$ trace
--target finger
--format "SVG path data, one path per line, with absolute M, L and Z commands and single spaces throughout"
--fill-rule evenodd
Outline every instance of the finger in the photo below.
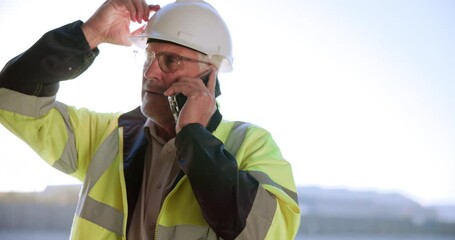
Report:
M 144 30 L 146 26 L 147 25 L 142 25 L 142 26 L 135 30 L 131 32 L 131 36 L 136 36 L 141 34 Z
M 215 94 L 216 78 L 216 77 L 218 73 L 216 69 L 212 67 L 209 78 L 207 85 L 207 87 L 211 95 L 212 93 L 213 97 Z
M 148 21 L 150 17 L 150 13 L 152 12 L 156 12 L 160 9 L 160 5 L 156 4 L 157 5 L 148 5 L 148 9 L 149 11 L 144 14 L 144 20 L 147 21 Z
M 142 23 L 142 21 L 148 21 L 148 17 L 150 13 L 149 6 L 146 2 L 145 0 L 137 0 L 135 3 L 136 14 L 136 18 L 139 23 Z
M 147 21 L 148 19 L 148 17 L 150 13 L 148 5 L 145 1 L 142 1 L 142 5 L 141 8 L 142 10 L 140 15 L 138 16 L 141 21 Z
M 127 9 L 130 15 L 130 17 L 131 21 L 136 22 L 138 22 L 138 20 L 136 16 L 137 16 L 137 12 L 136 8 L 132 2 L 128 1 L 125 5 L 125 6 Z
M 160 9 L 160 5 L 156 4 L 154 5 L 148 5 L 149 11 L 151 11 L 155 12 L 159 10 Z
M 138 23 L 142 23 L 143 19 L 143 16 L 146 8 L 144 8 L 144 6 L 145 2 L 143 0 L 139 0 L 134 2 L 134 7 L 136 11 L 136 15 L 135 16 L 137 20 Z
M 174 82 L 164 93 L 165 96 L 170 96 L 180 94 L 184 94 L 182 95 L 188 96 L 188 94 L 191 90 L 192 89 L 190 85 L 189 87 L 189 82 L 185 80 L 179 80 L 178 82 Z
M 164 93 L 165 96 L 170 96 L 178 94 L 180 92 L 177 92 L 175 88 L 177 83 L 175 83 L 171 85 L 172 86 L 168 88 Z

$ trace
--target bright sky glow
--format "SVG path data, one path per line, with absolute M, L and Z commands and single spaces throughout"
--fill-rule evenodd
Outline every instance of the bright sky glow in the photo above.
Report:
M 389 0 L 379 1 L 343 0 L 297 1 L 293 0 L 271 1 L 210 1 L 224 17 L 232 33 L 234 45 L 234 72 L 220 75 L 222 95 L 219 99 L 222 114 L 226 119 L 248 121 L 264 127 L 271 132 L 280 146 L 284 155 L 292 164 L 297 184 L 400 192 L 425 204 L 442 203 L 455 203 L 455 44 L 455 2 L 448 0 Z M 78 79 L 61 84 L 58 100 L 68 104 L 100 111 L 127 111 L 140 104 L 140 69 L 135 67 L 131 48 L 102 45 L 100 55 L 91 68 Z M 100 0 L 58 1 L 7 0 L 0 3 L 1 65 L 30 46 L 47 31 L 78 19 L 85 20 L 104 2 Z M 0 191 L 24 190 L 39 190 L 50 184 L 76 183 L 72 179 L 47 166 L 23 143 L 0 125 Z M 171 1 L 156 1 L 162 5 Z

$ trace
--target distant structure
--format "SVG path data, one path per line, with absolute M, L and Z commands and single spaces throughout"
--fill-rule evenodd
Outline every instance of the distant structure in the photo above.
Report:
M 0 193 L 0 231 L 5 230 L 16 230 L 20 229 L 35 230 L 47 230 L 51 231 L 58 230 L 65 230 L 69 233 L 75 210 L 77 203 L 80 185 L 69 185 L 67 186 L 54 186 L 48 187 L 42 192 L 14 193 L 16 192 L 6 193 Z
M 302 217 L 299 235 L 343 234 L 352 235 L 360 234 L 373 235 L 401 235 L 410 234 L 441 235 L 455 237 L 455 206 L 443 206 L 423 207 L 416 202 L 399 194 L 392 193 L 388 194 L 366 191 L 354 191 L 343 189 L 326 189 L 318 187 L 298 187 L 299 202 L 302 212 Z M 54 231 L 70 231 L 80 189 L 80 185 L 71 185 L 67 186 L 54 186 L 46 188 L 44 192 L 22 193 L 0 193 L 0 231 L 14 229 Z
M 298 189 L 299 197 L 299 202 L 302 212 L 302 217 L 300 231 L 301 234 L 318 234 L 335 233 L 358 234 L 438 234 L 455 236 L 455 206 L 444 206 L 424 207 L 414 201 L 399 194 L 393 193 L 380 193 L 369 191 L 354 191 L 343 189 L 326 189 L 318 187 L 301 187 Z

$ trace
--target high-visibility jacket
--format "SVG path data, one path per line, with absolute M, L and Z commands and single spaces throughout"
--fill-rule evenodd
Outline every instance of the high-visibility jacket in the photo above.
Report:
M 93 58 L 98 54 L 87 50 L 88 46 L 80 43 L 83 37 L 79 21 L 48 33 L 25 54 L 10 61 L 0 74 L 0 123 L 24 141 L 40 155 L 47 163 L 61 171 L 78 179 L 83 183 L 79 201 L 73 221 L 71 239 L 125 239 L 130 209 L 128 179 L 133 178 L 135 173 L 127 171 L 128 161 L 141 151 L 140 133 L 144 125 L 144 118 L 138 109 L 125 114 L 115 113 L 96 113 L 83 108 L 79 109 L 56 101 L 55 95 L 58 88 L 58 81 L 76 77 L 90 65 L 86 58 Z M 244 223 L 239 223 L 243 229 L 235 239 L 294 239 L 299 226 L 300 216 L 295 184 L 292 175 L 290 164 L 284 160 L 275 142 L 267 131 L 257 126 L 222 120 L 212 133 L 204 133 L 214 137 L 219 143 L 213 143 L 227 148 L 234 155 L 238 170 L 258 183 L 253 202 Z M 216 223 L 210 222 L 204 212 L 204 203 L 199 201 L 193 191 L 197 186 L 192 186 L 189 177 L 186 173 L 177 182 L 162 204 L 156 227 L 156 239 L 218 239 Z M 43 56 L 39 65 L 34 69 L 35 64 L 23 56 L 34 55 L 41 51 Z M 198 131 L 206 131 L 197 126 L 182 131 L 193 131 L 186 134 L 193 136 L 199 135 Z M 14 72 L 24 66 L 28 67 L 24 73 Z M 70 56 L 60 48 L 70 47 Z M 54 55 L 52 50 L 65 56 Z M 45 52 L 41 49 L 48 49 L 51 53 Z

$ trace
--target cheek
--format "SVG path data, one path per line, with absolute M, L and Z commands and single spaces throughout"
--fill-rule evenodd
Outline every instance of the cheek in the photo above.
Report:
M 167 96 L 166 98 L 160 97 L 148 97 L 146 93 L 142 100 L 141 110 L 145 116 L 157 122 L 165 122 L 169 121 L 174 120 L 173 116 L 170 110 L 169 104 L 167 100 Z
M 156 94 L 152 94 L 143 91 L 142 94 L 142 104 L 143 108 L 156 113 L 162 113 L 167 111 L 170 110 L 169 103 L 166 96 L 160 96 Z

